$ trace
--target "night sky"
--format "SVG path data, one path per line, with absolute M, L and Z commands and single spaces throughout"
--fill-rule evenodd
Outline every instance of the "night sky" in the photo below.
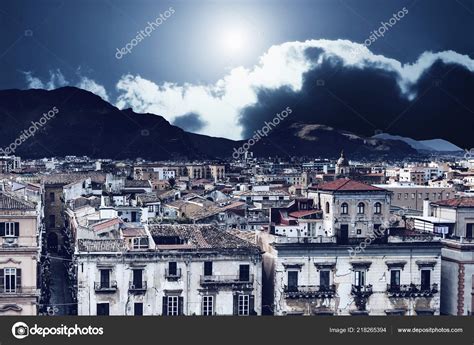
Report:
M 95 93 L 118 107 L 159 114 L 184 129 L 199 133 L 236 139 L 250 136 L 277 113 L 289 106 L 294 109 L 291 121 L 326 124 L 370 136 L 377 132 L 405 135 L 420 139 L 444 138 L 463 146 L 470 146 L 474 126 L 474 0 L 404 0 L 222 1 L 134 1 L 92 0 L 84 1 L 15 1 L 0 2 L 0 89 L 55 88 L 67 85 L 77 86 Z M 117 58 L 117 53 L 136 39 L 129 52 Z M 139 34 L 148 30 L 150 35 Z

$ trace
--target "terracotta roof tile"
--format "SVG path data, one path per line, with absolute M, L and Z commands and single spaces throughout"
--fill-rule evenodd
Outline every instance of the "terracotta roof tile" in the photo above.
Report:
M 441 206 L 454 207 L 454 208 L 461 207 L 465 207 L 469 208 L 474 207 L 474 198 L 472 197 L 462 197 L 458 198 L 450 199 L 434 202 L 432 204 Z
M 344 192 L 349 191 L 347 192 L 354 191 L 387 191 L 384 189 L 367 184 L 357 181 L 349 179 L 337 179 L 337 180 L 325 183 L 311 188 L 312 189 L 320 190 L 325 191 L 333 191 Z

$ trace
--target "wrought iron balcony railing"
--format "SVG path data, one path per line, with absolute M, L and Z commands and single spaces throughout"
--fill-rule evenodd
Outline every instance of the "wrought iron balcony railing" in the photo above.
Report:
M 351 290 L 351 294 L 358 297 L 369 297 L 373 292 L 373 288 L 371 284 L 367 285 L 354 285 L 353 283 Z
M 181 268 L 178 268 L 174 270 L 165 269 L 165 278 L 169 280 L 176 280 L 180 278 L 181 278 Z
M 147 289 L 147 282 L 145 281 L 138 282 L 134 281 L 130 281 L 132 282 L 129 282 L 129 290 L 130 292 L 139 293 L 144 293 Z
M 201 275 L 200 280 L 201 285 L 215 285 L 238 284 L 252 284 L 254 280 L 253 274 L 249 274 L 248 276 L 230 275 Z
M 334 296 L 336 292 L 336 288 L 335 285 L 308 285 L 304 286 L 300 285 L 298 286 L 284 286 L 284 293 L 287 298 L 330 298 Z
M 425 285 L 417 284 L 403 284 L 399 285 L 393 284 L 387 284 L 387 292 L 390 297 L 430 297 L 439 292 L 438 284 Z
M 94 288 L 96 292 L 102 292 L 106 293 L 115 292 L 117 289 L 117 282 L 115 281 L 108 281 L 106 282 L 95 282 L 94 284 Z

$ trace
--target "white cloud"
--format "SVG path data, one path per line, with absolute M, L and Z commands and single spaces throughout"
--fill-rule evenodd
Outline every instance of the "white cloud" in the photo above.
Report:
M 66 86 L 68 83 L 61 71 L 58 69 L 54 70 L 49 70 L 49 80 L 43 82 L 39 77 L 34 77 L 32 71 L 22 72 L 24 73 L 28 88 L 38 89 L 42 89 L 51 90 L 60 87 Z
M 362 69 L 367 68 L 379 69 L 396 73 L 401 93 L 410 100 L 415 96 L 410 90 L 424 72 L 438 59 L 446 63 L 456 63 L 474 72 L 474 61 L 467 56 L 451 51 L 446 51 L 437 53 L 425 52 L 412 64 L 403 64 L 395 59 L 373 54 L 366 46 L 346 40 L 309 40 L 304 42 L 289 42 L 271 47 L 260 59 L 257 65 L 250 69 L 240 67 L 232 69 L 227 75 L 212 85 L 198 85 L 188 84 L 180 85 L 169 83 L 157 84 L 138 75 L 125 74 L 118 82 L 116 86 L 119 96 L 116 105 L 121 108 L 131 107 L 138 112 L 147 112 L 159 114 L 172 121 L 178 116 L 190 112 L 199 113 L 207 125 L 201 132 L 210 135 L 237 139 L 241 138 L 238 120 L 240 110 L 256 102 L 258 88 L 275 89 L 284 85 L 295 91 L 301 90 L 304 73 L 316 67 L 325 60 L 335 58 L 341 59 L 344 65 Z M 305 51 L 309 48 L 320 48 L 322 52 L 316 61 L 310 61 Z
M 105 87 L 97 83 L 93 80 L 89 78 L 85 77 L 81 77 L 80 82 L 76 85 L 77 87 L 91 92 L 99 96 L 106 101 L 110 101 L 107 93 Z
M 189 113 L 198 113 L 206 125 L 200 132 L 208 135 L 225 137 L 233 139 L 241 139 L 241 128 L 238 122 L 241 110 L 257 101 L 258 90 L 262 88 L 274 89 L 285 86 L 295 91 L 301 90 L 304 73 L 333 58 L 338 58 L 344 65 L 362 69 L 367 68 L 378 69 L 395 73 L 401 94 L 412 100 L 416 95 L 413 87 L 425 71 L 436 61 L 461 65 L 474 73 L 474 61 L 466 55 L 459 54 L 453 51 L 433 52 L 425 52 L 413 63 L 403 64 L 398 60 L 374 54 L 364 45 L 346 40 L 308 40 L 303 42 L 289 42 L 273 46 L 262 56 L 253 68 L 236 67 L 216 83 L 207 85 L 199 84 L 178 84 L 167 82 L 159 84 L 144 78 L 139 75 L 127 74 L 121 77 L 115 86 L 118 93 L 116 104 L 120 109 L 130 107 L 137 112 L 146 112 L 158 114 L 173 122 L 176 117 Z M 50 71 L 50 80 L 44 83 L 30 72 L 24 72 L 28 87 L 49 89 L 64 86 L 67 82 L 60 70 Z M 109 97 L 104 87 L 90 78 L 82 77 L 78 73 L 80 80 L 77 86 L 90 91 L 108 101 Z M 306 53 L 308 48 L 320 48 L 321 52 L 316 59 L 311 60 Z
M 27 85 L 28 88 L 37 89 L 42 89 L 51 90 L 71 84 L 66 80 L 60 69 L 54 70 L 49 70 L 49 80 L 43 82 L 40 78 L 33 76 L 32 71 L 22 72 L 24 73 Z M 109 101 L 109 98 L 107 93 L 105 87 L 99 84 L 95 81 L 87 77 L 81 76 L 79 69 L 77 74 L 79 81 L 76 85 L 76 87 L 89 91 L 99 96 L 104 100 Z

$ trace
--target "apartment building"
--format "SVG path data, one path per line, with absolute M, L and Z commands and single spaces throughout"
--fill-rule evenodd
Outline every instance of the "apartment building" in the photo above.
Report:
M 275 287 L 265 292 L 273 292 L 273 300 L 264 295 L 265 300 L 273 306 L 272 310 L 275 315 L 436 315 L 440 314 L 441 244 L 439 240 L 430 235 L 421 236 L 411 231 L 403 230 L 391 230 L 389 235 L 366 241 L 351 237 L 349 244 L 340 244 L 335 236 L 321 237 L 293 238 L 284 236 L 276 236 L 269 246 L 268 254 L 264 258 L 265 276 L 271 276 L 270 283 Z M 362 244 L 360 252 L 353 249 Z
M 432 233 L 442 238 L 442 271 L 441 288 L 443 292 L 441 302 L 441 313 L 449 315 L 473 315 L 474 309 L 474 197 L 462 197 L 453 199 L 431 202 L 426 201 L 423 216 L 413 218 L 413 226 L 417 231 Z
M 141 226 L 137 224 L 128 224 L 100 227 L 100 235 L 94 228 L 92 238 L 78 238 L 75 256 L 78 269 L 78 315 L 261 315 L 261 292 L 262 270 L 260 249 L 251 242 L 210 225 L 159 225 Z
M 0 195 L 0 315 L 36 315 L 38 310 L 38 302 L 40 294 L 37 276 L 41 242 L 41 213 L 39 205 L 11 193 L 3 191 Z
M 379 184 L 373 185 L 379 188 L 383 188 L 392 192 L 391 204 L 394 206 L 405 209 L 414 210 L 420 212 L 423 210 L 423 201 L 426 200 L 433 202 L 450 199 L 454 197 L 456 191 L 454 187 L 439 187 L 423 185 L 411 183 L 393 183 L 389 184 Z

